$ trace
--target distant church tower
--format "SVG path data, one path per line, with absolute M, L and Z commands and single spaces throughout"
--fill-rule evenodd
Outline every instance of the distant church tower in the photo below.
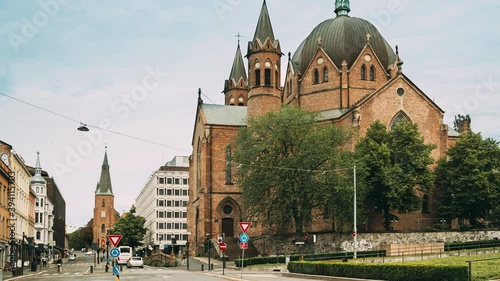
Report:
M 275 38 L 266 2 L 264 0 L 253 40 L 248 43 L 248 51 L 246 56 L 248 59 L 248 84 L 249 88 L 248 99 L 248 107 L 247 116 L 250 121 L 253 118 L 258 117 L 272 111 L 277 111 L 281 109 L 282 102 L 280 82 L 281 72 L 281 58 L 282 54 L 279 41 Z
M 119 214 L 114 208 L 114 198 L 111 181 L 107 153 L 107 149 L 105 152 L 101 173 L 100 180 L 97 184 L 95 192 L 95 203 L 93 221 L 93 242 L 97 243 L 98 247 L 104 249 L 106 246 L 106 240 L 107 230 L 113 227 L 119 218 Z

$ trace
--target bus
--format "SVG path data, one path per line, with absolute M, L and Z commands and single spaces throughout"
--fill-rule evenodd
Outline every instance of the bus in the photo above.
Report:
M 132 248 L 129 246 L 119 246 L 118 249 L 120 250 L 120 254 L 118 258 L 117 259 L 117 264 L 125 265 L 127 262 L 132 256 Z

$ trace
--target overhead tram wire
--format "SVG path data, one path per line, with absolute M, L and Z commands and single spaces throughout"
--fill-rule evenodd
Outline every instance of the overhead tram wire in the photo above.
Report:
M 138 137 L 115 131 L 104 128 L 94 125 L 85 123 L 78 120 L 58 113 L 53 111 L 33 104 L 17 98 L 11 96 L 4 93 L 0 92 L 0 96 L 3 96 L 30 106 L 57 116 L 77 123 L 79 124 L 83 124 L 89 127 L 100 130 L 115 134 L 121 136 L 127 137 L 132 139 L 148 143 L 184 152 L 189 153 L 188 151 L 178 148 L 164 144 Z M 263 168 L 281 170 L 292 170 L 306 172 L 312 172 L 312 170 L 308 169 L 301 169 L 286 167 L 260 167 Z M 332 172 L 336 172 L 349 170 L 352 168 L 341 168 L 333 170 L 319 170 L 313 171 L 319 173 Z M 226 161 L 226 159 L 217 158 L 213 157 L 208 157 L 214 160 L 221 161 Z M 234 166 L 243 165 L 253 165 L 251 164 L 235 163 Z M 210 98 L 202 93 L 202 95 L 212 102 L 213 102 Z

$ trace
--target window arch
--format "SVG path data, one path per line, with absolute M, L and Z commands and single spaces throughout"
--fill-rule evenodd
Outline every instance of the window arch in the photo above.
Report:
M 105 233 L 105 226 L 103 223 L 101 226 L 101 233 Z
M 328 74 L 328 69 L 326 66 L 323 70 L 323 82 L 328 82 L 328 78 L 329 72 Z
M 366 66 L 364 65 L 362 65 L 361 70 L 361 80 L 366 80 Z
M 315 69 L 314 72 L 314 82 L 312 83 L 317 84 L 319 83 L 319 73 L 318 69 Z
M 375 68 L 376 67 L 372 66 L 370 68 L 370 81 L 375 81 Z
M 389 127 L 392 130 L 394 126 L 395 126 L 403 122 L 411 122 L 410 118 L 403 112 L 401 111 L 399 112 L 398 112 L 392 120 Z

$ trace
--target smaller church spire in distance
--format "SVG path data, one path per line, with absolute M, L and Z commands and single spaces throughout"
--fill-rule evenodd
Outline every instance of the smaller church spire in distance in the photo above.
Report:
M 247 80 L 247 76 L 243 60 L 243 58 L 240 47 L 239 42 L 239 38 L 238 40 L 238 45 L 236 53 L 234 58 L 232 67 L 229 79 L 234 79 L 234 82 L 237 84 L 241 78 L 246 82 Z
M 336 0 L 335 5 L 335 12 L 337 15 L 338 16 L 348 16 L 348 14 L 351 10 L 350 9 L 350 1 L 348 0 Z

